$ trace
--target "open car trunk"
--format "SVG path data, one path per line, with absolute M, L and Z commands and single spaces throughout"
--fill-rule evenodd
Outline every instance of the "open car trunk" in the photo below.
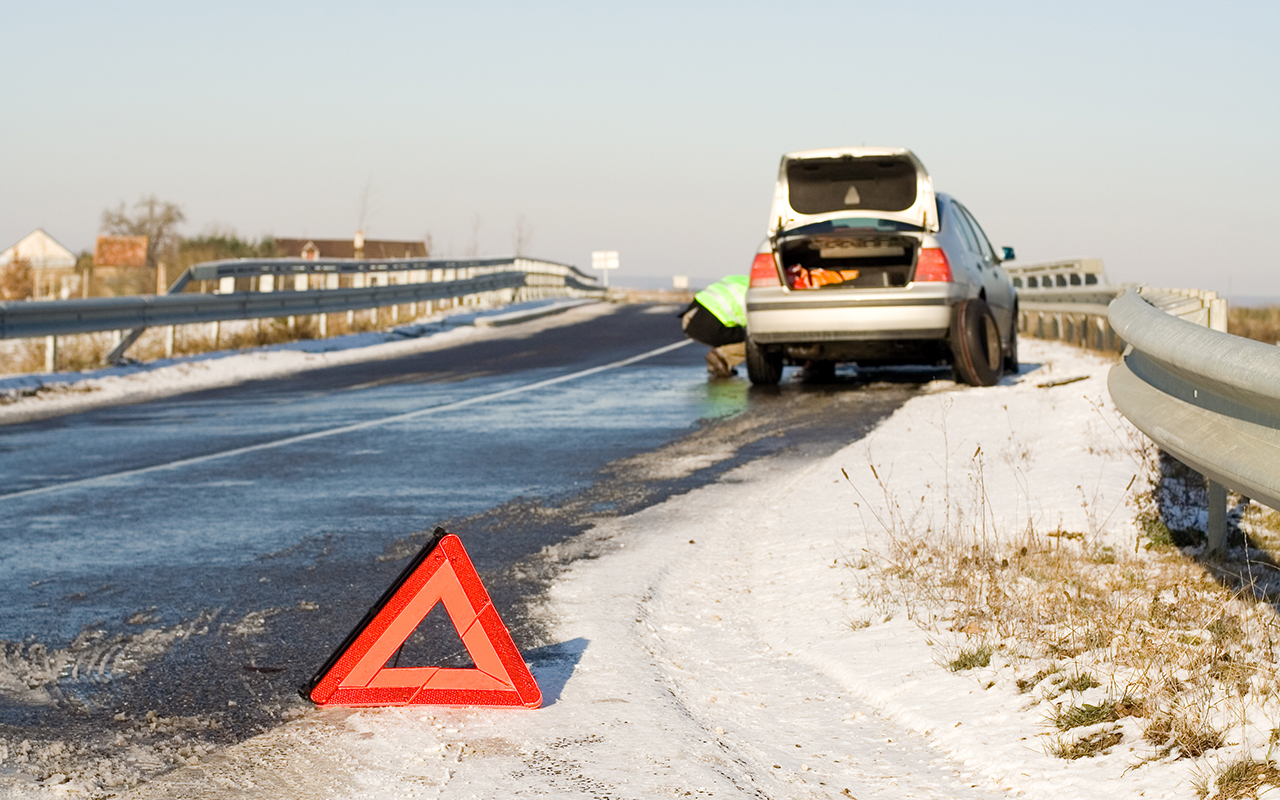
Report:
M 913 276 L 920 239 L 907 233 L 880 231 L 873 228 L 834 229 L 815 233 L 799 231 L 779 235 L 777 249 L 787 287 L 794 290 L 815 289 L 876 289 L 905 287 Z M 810 228 L 827 226 L 805 226 Z
M 854 147 L 792 152 L 783 156 L 776 185 L 768 232 L 771 237 L 781 231 L 794 231 L 818 223 L 855 220 L 897 224 L 897 230 L 936 231 L 938 223 L 936 199 L 931 179 L 923 165 L 915 155 L 905 148 Z

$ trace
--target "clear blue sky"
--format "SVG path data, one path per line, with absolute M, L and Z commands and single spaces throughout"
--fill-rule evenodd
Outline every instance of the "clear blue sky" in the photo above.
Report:
M 40 225 L 74 250 L 91 247 L 103 207 L 154 193 L 184 207 L 188 234 L 221 227 L 246 235 L 346 237 L 357 227 L 367 186 L 367 236 L 412 239 L 431 233 L 440 255 L 463 255 L 478 219 L 482 253 L 510 253 L 518 215 L 533 227 L 531 254 L 587 266 L 592 249 L 621 250 L 624 274 L 708 276 L 745 271 L 763 232 L 779 154 L 790 150 L 852 144 L 907 145 L 923 159 L 939 188 L 966 202 L 998 245 L 1015 245 L 1023 262 L 1081 255 L 1102 256 L 1113 278 L 1273 296 L 1280 251 L 1267 235 L 1277 227 L 1280 117 L 1280 3 L 867 3 L 844 0 L 830 3 L 381 3 L 9 3 L 0 28 L 0 248 Z

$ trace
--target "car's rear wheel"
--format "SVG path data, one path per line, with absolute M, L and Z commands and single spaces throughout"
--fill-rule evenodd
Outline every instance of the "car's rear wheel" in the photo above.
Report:
M 752 384 L 770 386 L 778 384 L 782 375 L 783 361 L 781 353 L 767 350 L 761 347 L 749 336 L 746 340 L 745 355 L 745 360 L 748 376 Z
M 950 345 L 955 369 L 961 381 L 976 386 L 992 386 L 1001 378 L 1004 356 L 997 324 L 992 313 L 984 300 L 978 298 L 960 302 L 954 309 L 950 333 Z

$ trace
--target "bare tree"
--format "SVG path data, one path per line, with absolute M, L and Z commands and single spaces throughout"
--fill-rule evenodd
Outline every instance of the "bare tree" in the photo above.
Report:
M 517 217 L 513 231 L 512 240 L 515 256 L 525 256 L 531 244 L 533 233 L 533 227 L 524 214 L 517 215 Z
M 146 260 L 147 267 L 155 268 L 161 260 L 172 261 L 179 239 L 175 230 L 178 225 L 185 221 L 185 216 L 179 206 L 171 202 L 161 201 L 154 195 L 141 198 L 133 207 L 134 213 L 130 216 L 123 202 L 115 209 L 105 209 L 102 215 L 101 230 L 105 234 L 148 237 Z
M 34 270 L 29 260 L 24 258 L 16 258 L 0 269 L 0 300 L 24 300 L 29 298 L 34 294 L 35 286 Z
M 425 257 L 430 258 L 434 252 L 434 243 L 432 234 L 429 231 L 423 234 L 423 240 L 425 251 Z

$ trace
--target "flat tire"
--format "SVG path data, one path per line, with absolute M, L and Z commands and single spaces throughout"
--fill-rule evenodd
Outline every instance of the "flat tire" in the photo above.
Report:
M 962 382 L 976 386 L 991 386 L 998 382 L 1003 373 L 1004 354 L 996 321 L 986 302 L 981 297 L 960 302 L 954 308 L 950 332 L 950 344 L 955 370 Z

